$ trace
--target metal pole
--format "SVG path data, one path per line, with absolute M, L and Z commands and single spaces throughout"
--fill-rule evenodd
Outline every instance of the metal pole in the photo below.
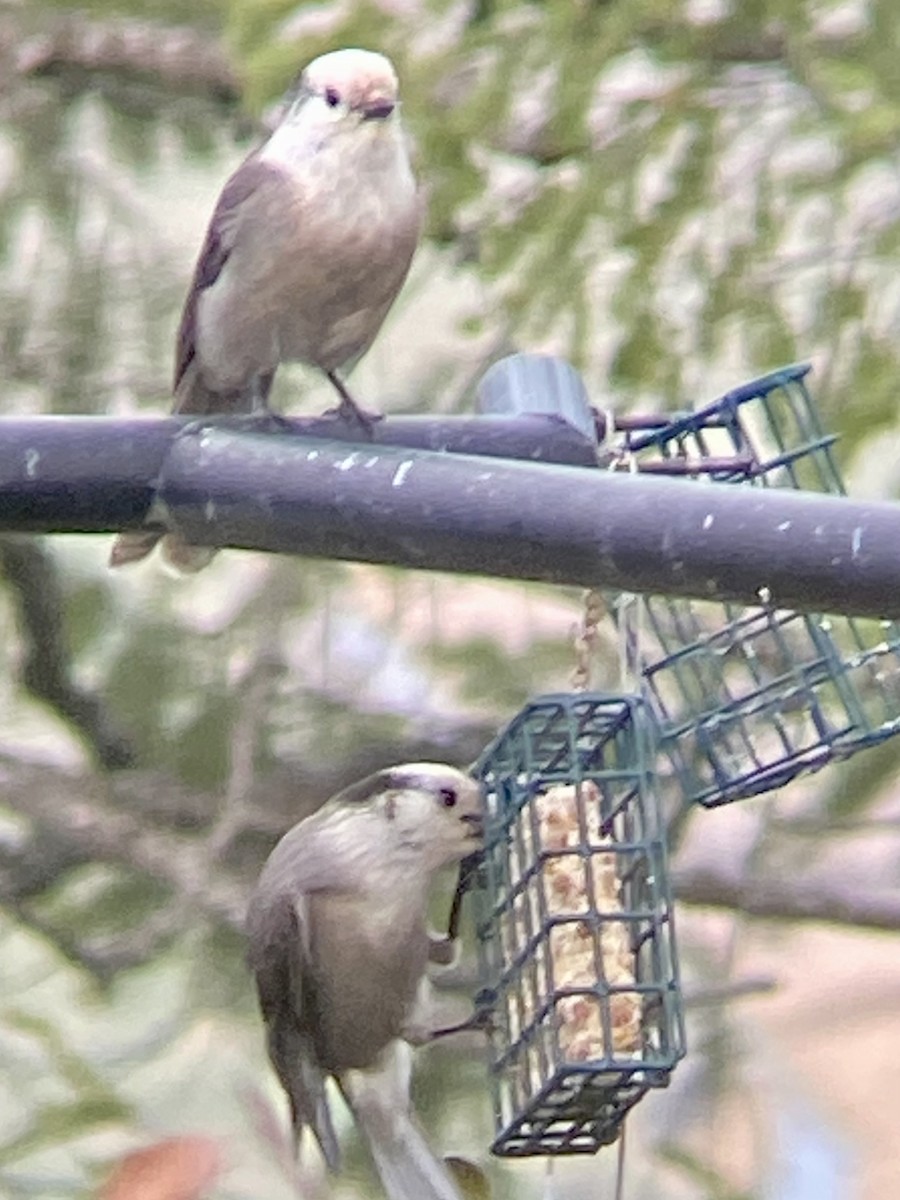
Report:
M 34 418 L 23 438 L 23 422 L 0 423 L 0 529 L 38 532 L 109 531 L 144 518 L 152 498 L 156 517 L 196 541 L 305 555 L 634 591 L 777 605 L 800 610 L 900 618 L 900 506 L 783 490 L 761 489 L 374 445 L 359 445 L 280 434 L 256 434 L 209 426 L 179 433 L 175 422 L 128 423 L 127 434 L 117 421 Z M 18 437 L 7 437 L 8 426 L 18 426 Z
M 130 419 L 75 416 L 46 416 L 23 418 L 0 418 L 0 530 L 34 532 L 104 532 L 146 519 L 164 463 L 176 439 L 198 426 L 192 418 Z M 488 416 L 390 417 L 376 423 L 369 446 L 379 448 L 386 445 L 586 466 L 597 466 L 596 438 L 551 415 L 520 414 Z M 287 450 L 298 436 L 357 444 L 361 432 L 325 418 L 264 418 L 205 418 L 203 429 L 214 427 L 235 433 L 267 430 L 272 444 Z
M 782 490 L 753 488 L 390 448 L 349 447 L 331 442 L 286 445 L 286 440 L 215 432 L 178 441 L 169 457 L 159 496 L 178 527 L 190 540 L 324 557 L 644 592 L 759 603 L 803 610 L 900 618 L 900 506 Z
M 372 440 L 358 445 L 359 432 L 327 419 L 208 419 L 201 425 L 178 417 L 152 421 L 62 417 L 0 419 L 0 532 L 107 532 L 156 520 L 198 542 L 406 566 L 758 604 L 816 612 L 900 618 L 900 506 L 795 491 L 593 470 L 605 422 L 592 411 L 578 372 L 561 360 L 518 354 L 491 367 L 477 387 L 483 417 L 386 418 L 376 424 Z M 782 371 L 752 385 L 780 386 Z M 806 367 L 785 370 L 795 380 Z

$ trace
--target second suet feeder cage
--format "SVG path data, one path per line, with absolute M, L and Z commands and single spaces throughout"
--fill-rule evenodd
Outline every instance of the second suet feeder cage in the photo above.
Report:
M 809 614 L 774 607 L 762 577 L 759 607 L 655 596 L 646 598 L 633 640 L 631 665 L 660 728 L 662 749 L 672 768 L 681 801 L 713 806 L 780 787 L 802 772 L 816 770 L 900 731 L 900 628 L 891 622 Z M 808 366 L 785 368 L 736 389 L 698 411 L 627 433 L 614 454 L 639 470 L 690 474 L 701 488 L 709 481 L 745 487 L 792 488 L 841 495 L 845 491 L 831 450 L 835 439 L 823 430 L 805 380 Z
M 491 1069 L 495 1114 L 494 1154 L 511 1156 L 594 1152 L 617 1138 L 627 1111 L 651 1088 L 665 1086 L 676 1061 L 684 1054 L 684 1037 L 664 839 L 653 783 L 656 753 L 652 723 L 639 697 L 575 692 L 541 697 L 528 704 L 488 747 L 473 770 L 484 786 L 487 813 L 482 887 L 477 893 L 482 975 L 492 1001 Z

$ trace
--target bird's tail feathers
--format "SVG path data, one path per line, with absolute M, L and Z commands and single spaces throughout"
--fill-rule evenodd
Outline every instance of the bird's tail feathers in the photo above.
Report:
M 341 1158 L 337 1137 L 333 1125 L 323 1080 L 320 1076 L 318 1087 L 314 1094 L 313 1110 L 310 1125 L 329 1170 L 334 1173 L 340 1170 Z
M 297 1030 L 282 1024 L 270 1034 L 270 1056 L 290 1101 L 292 1125 L 298 1147 L 304 1128 L 309 1127 L 316 1139 L 329 1170 L 336 1173 L 341 1167 L 340 1151 L 330 1112 L 323 1073 L 314 1060 L 305 1036 Z M 272 1039 L 277 1036 L 277 1045 Z
M 174 391 L 175 401 L 172 413 L 202 417 L 217 414 L 246 414 L 266 411 L 275 372 L 274 370 L 255 374 L 239 387 L 225 390 L 210 388 L 195 360 L 191 359 L 178 379 Z
M 178 576 L 196 573 L 208 565 L 217 552 L 216 548 L 191 544 L 176 534 L 163 534 L 157 531 L 146 531 L 139 530 L 120 533 L 115 539 L 110 552 L 109 564 L 112 569 L 140 562 L 149 556 L 160 543 L 163 564 Z
M 120 533 L 115 539 L 110 552 L 109 561 L 110 568 L 116 568 L 141 561 L 149 556 L 163 535 L 156 531 L 148 531 L 138 530 Z
M 212 389 L 206 382 L 195 361 L 192 357 L 178 376 L 173 412 L 200 418 L 219 413 L 251 413 L 265 408 L 275 371 L 255 376 L 242 388 L 224 392 Z M 120 533 L 113 543 L 108 564 L 115 569 L 147 558 L 161 540 L 162 563 L 178 575 L 193 574 L 207 566 L 217 552 L 214 548 L 192 545 L 177 534 L 164 535 L 156 531 L 137 530 Z
M 227 399 L 219 393 L 208 387 L 195 359 L 191 359 L 177 380 L 174 392 L 175 402 L 173 408 L 173 413 L 193 414 L 203 416 L 220 411 L 228 411 Z
M 388 1136 L 382 1123 L 376 1126 L 357 1113 L 357 1120 L 366 1137 L 380 1178 L 388 1200 L 461 1200 L 461 1195 L 446 1167 L 432 1151 L 410 1112 L 398 1116 L 393 1122 Z
M 407 1060 L 397 1058 L 386 1064 L 386 1070 L 375 1072 L 350 1071 L 341 1078 L 340 1085 L 354 1118 L 368 1145 L 388 1200 L 461 1200 L 461 1195 L 448 1169 L 430 1148 L 411 1110 L 408 1087 L 409 1073 Z M 390 1055 L 407 1056 L 409 1048 L 405 1044 L 395 1043 L 389 1049 Z
M 161 551 L 164 564 L 178 575 L 193 574 L 199 572 L 211 562 L 217 552 L 216 548 L 192 544 L 175 534 L 168 534 L 162 540 Z

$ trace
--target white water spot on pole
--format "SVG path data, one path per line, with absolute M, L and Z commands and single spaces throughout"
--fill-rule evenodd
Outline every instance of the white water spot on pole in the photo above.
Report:
M 315 461 L 319 456 L 319 450 L 310 450 L 307 454 L 307 461 L 310 462 Z
M 346 459 L 335 463 L 335 468 L 342 472 L 350 470 L 358 462 L 358 456 L 357 452 L 352 452 Z
M 714 514 L 710 513 L 705 516 L 703 522 L 702 527 L 705 531 L 711 528 L 714 522 Z
M 392 487 L 402 487 L 406 477 L 412 468 L 413 464 L 412 460 L 407 460 L 399 465 L 392 480 Z
M 856 559 L 859 555 L 861 547 L 862 537 L 863 532 L 861 527 L 856 527 L 853 532 L 851 542 L 851 555 L 852 559 Z
M 778 532 L 785 532 L 789 530 L 792 523 L 789 519 L 780 523 L 777 527 Z
M 767 606 L 771 601 L 771 594 L 770 589 L 766 586 L 762 586 L 758 589 L 757 594 L 761 603 Z
M 35 478 L 38 465 L 40 461 L 40 452 L 34 448 L 29 448 L 25 453 L 25 468 L 26 476 L 30 479 Z

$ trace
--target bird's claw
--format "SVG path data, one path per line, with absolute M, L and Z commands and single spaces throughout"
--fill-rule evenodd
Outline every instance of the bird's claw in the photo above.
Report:
M 367 437 L 372 439 L 375 425 L 383 419 L 383 414 L 364 409 L 351 400 L 343 397 L 338 406 L 330 408 L 321 415 L 325 418 L 340 421 L 347 425 L 360 427 Z
M 339 419 L 348 425 L 358 425 L 370 439 L 373 437 L 374 427 L 377 422 L 383 419 L 383 415 L 363 409 L 354 399 L 338 375 L 333 371 L 327 371 L 326 375 L 340 397 L 340 401 L 337 407 L 327 410 L 323 415 L 327 418 Z
M 251 431 L 258 429 L 263 431 L 280 432 L 295 432 L 295 427 L 291 419 L 269 409 L 262 409 L 252 414 L 248 422 Z

